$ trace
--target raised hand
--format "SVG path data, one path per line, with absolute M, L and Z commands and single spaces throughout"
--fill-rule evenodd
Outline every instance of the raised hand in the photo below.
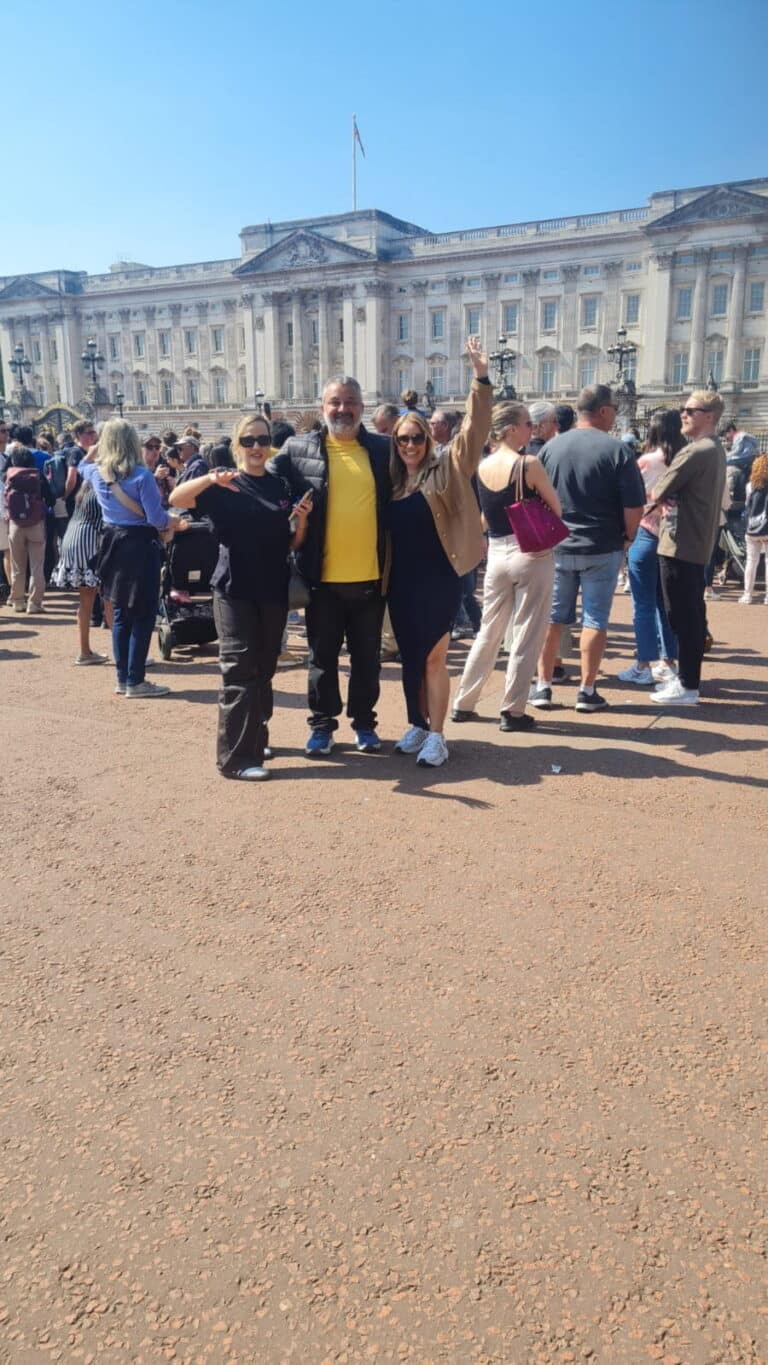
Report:
M 485 378 L 488 374 L 488 356 L 483 350 L 481 344 L 481 340 L 479 336 L 469 336 L 467 339 L 466 348 L 468 356 L 472 365 L 475 377 L 480 378 Z
M 236 493 L 241 491 L 233 482 L 238 476 L 241 470 L 232 468 L 220 467 L 209 470 L 208 479 L 211 486 L 217 486 L 225 488 Z

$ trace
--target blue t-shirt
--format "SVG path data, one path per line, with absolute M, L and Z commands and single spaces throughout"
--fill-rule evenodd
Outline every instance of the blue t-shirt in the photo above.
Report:
M 115 497 L 110 485 L 105 482 L 96 464 L 83 459 L 78 466 L 78 471 L 83 480 L 91 484 L 97 497 L 106 524 L 118 526 L 137 526 L 149 524 L 159 530 L 165 530 L 171 519 L 162 504 L 156 480 L 150 470 L 144 466 L 138 466 L 130 476 L 119 481 L 121 491 L 143 507 L 143 515 L 139 516 L 125 506 Z

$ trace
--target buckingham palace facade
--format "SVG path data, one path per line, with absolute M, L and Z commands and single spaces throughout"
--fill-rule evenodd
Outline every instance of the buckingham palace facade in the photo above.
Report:
M 644 206 L 548 220 L 434 233 L 377 210 L 243 228 L 238 258 L 162 268 L 119 262 L 105 275 L 63 270 L 0 278 L 0 348 L 7 395 L 14 391 L 11 362 L 19 344 L 31 365 L 23 381 L 29 405 L 79 404 L 87 391 L 81 353 L 92 337 L 105 361 L 99 375 L 102 404 L 123 394 L 126 414 L 143 429 L 177 425 L 184 415 L 212 437 L 262 397 L 292 416 L 315 407 L 324 378 L 336 372 L 358 377 L 368 406 L 396 398 L 405 386 L 423 393 L 429 382 L 438 401 L 461 404 L 470 378 L 463 344 L 468 333 L 479 333 L 490 350 L 502 334 L 515 355 L 512 379 L 520 396 L 572 400 L 582 386 L 614 375 L 607 352 L 621 326 L 637 349 L 630 372 L 644 406 L 675 403 L 684 391 L 713 378 L 726 400 L 726 412 L 752 428 L 768 426 L 768 348 L 765 343 L 768 282 L 768 178 L 654 193 Z

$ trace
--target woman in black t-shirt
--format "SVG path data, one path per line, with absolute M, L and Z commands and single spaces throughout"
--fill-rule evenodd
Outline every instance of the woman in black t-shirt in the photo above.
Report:
M 265 469 L 271 450 L 271 430 L 265 418 L 244 417 L 235 429 L 232 449 L 239 468 L 216 468 L 175 488 L 169 497 L 172 507 L 197 509 L 211 519 L 220 541 L 219 558 L 212 580 L 222 679 L 219 697 L 217 764 L 223 777 L 259 782 L 270 776 L 263 761 L 270 756 L 267 727 L 273 708 L 272 684 L 287 616 L 290 548 L 297 548 L 304 540 L 312 493 L 308 493 L 292 508 L 287 483 Z

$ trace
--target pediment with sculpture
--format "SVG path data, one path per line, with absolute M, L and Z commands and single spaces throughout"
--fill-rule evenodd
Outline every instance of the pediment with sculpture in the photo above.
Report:
M 768 196 L 758 194 L 729 186 L 723 185 L 702 195 L 686 204 L 648 223 L 645 229 L 647 233 L 701 223 L 710 223 L 725 219 L 768 218 Z
M 373 253 L 328 238 L 311 230 L 300 229 L 234 268 L 233 275 L 241 277 L 277 271 L 292 270 L 330 265 L 356 264 L 375 260 Z

